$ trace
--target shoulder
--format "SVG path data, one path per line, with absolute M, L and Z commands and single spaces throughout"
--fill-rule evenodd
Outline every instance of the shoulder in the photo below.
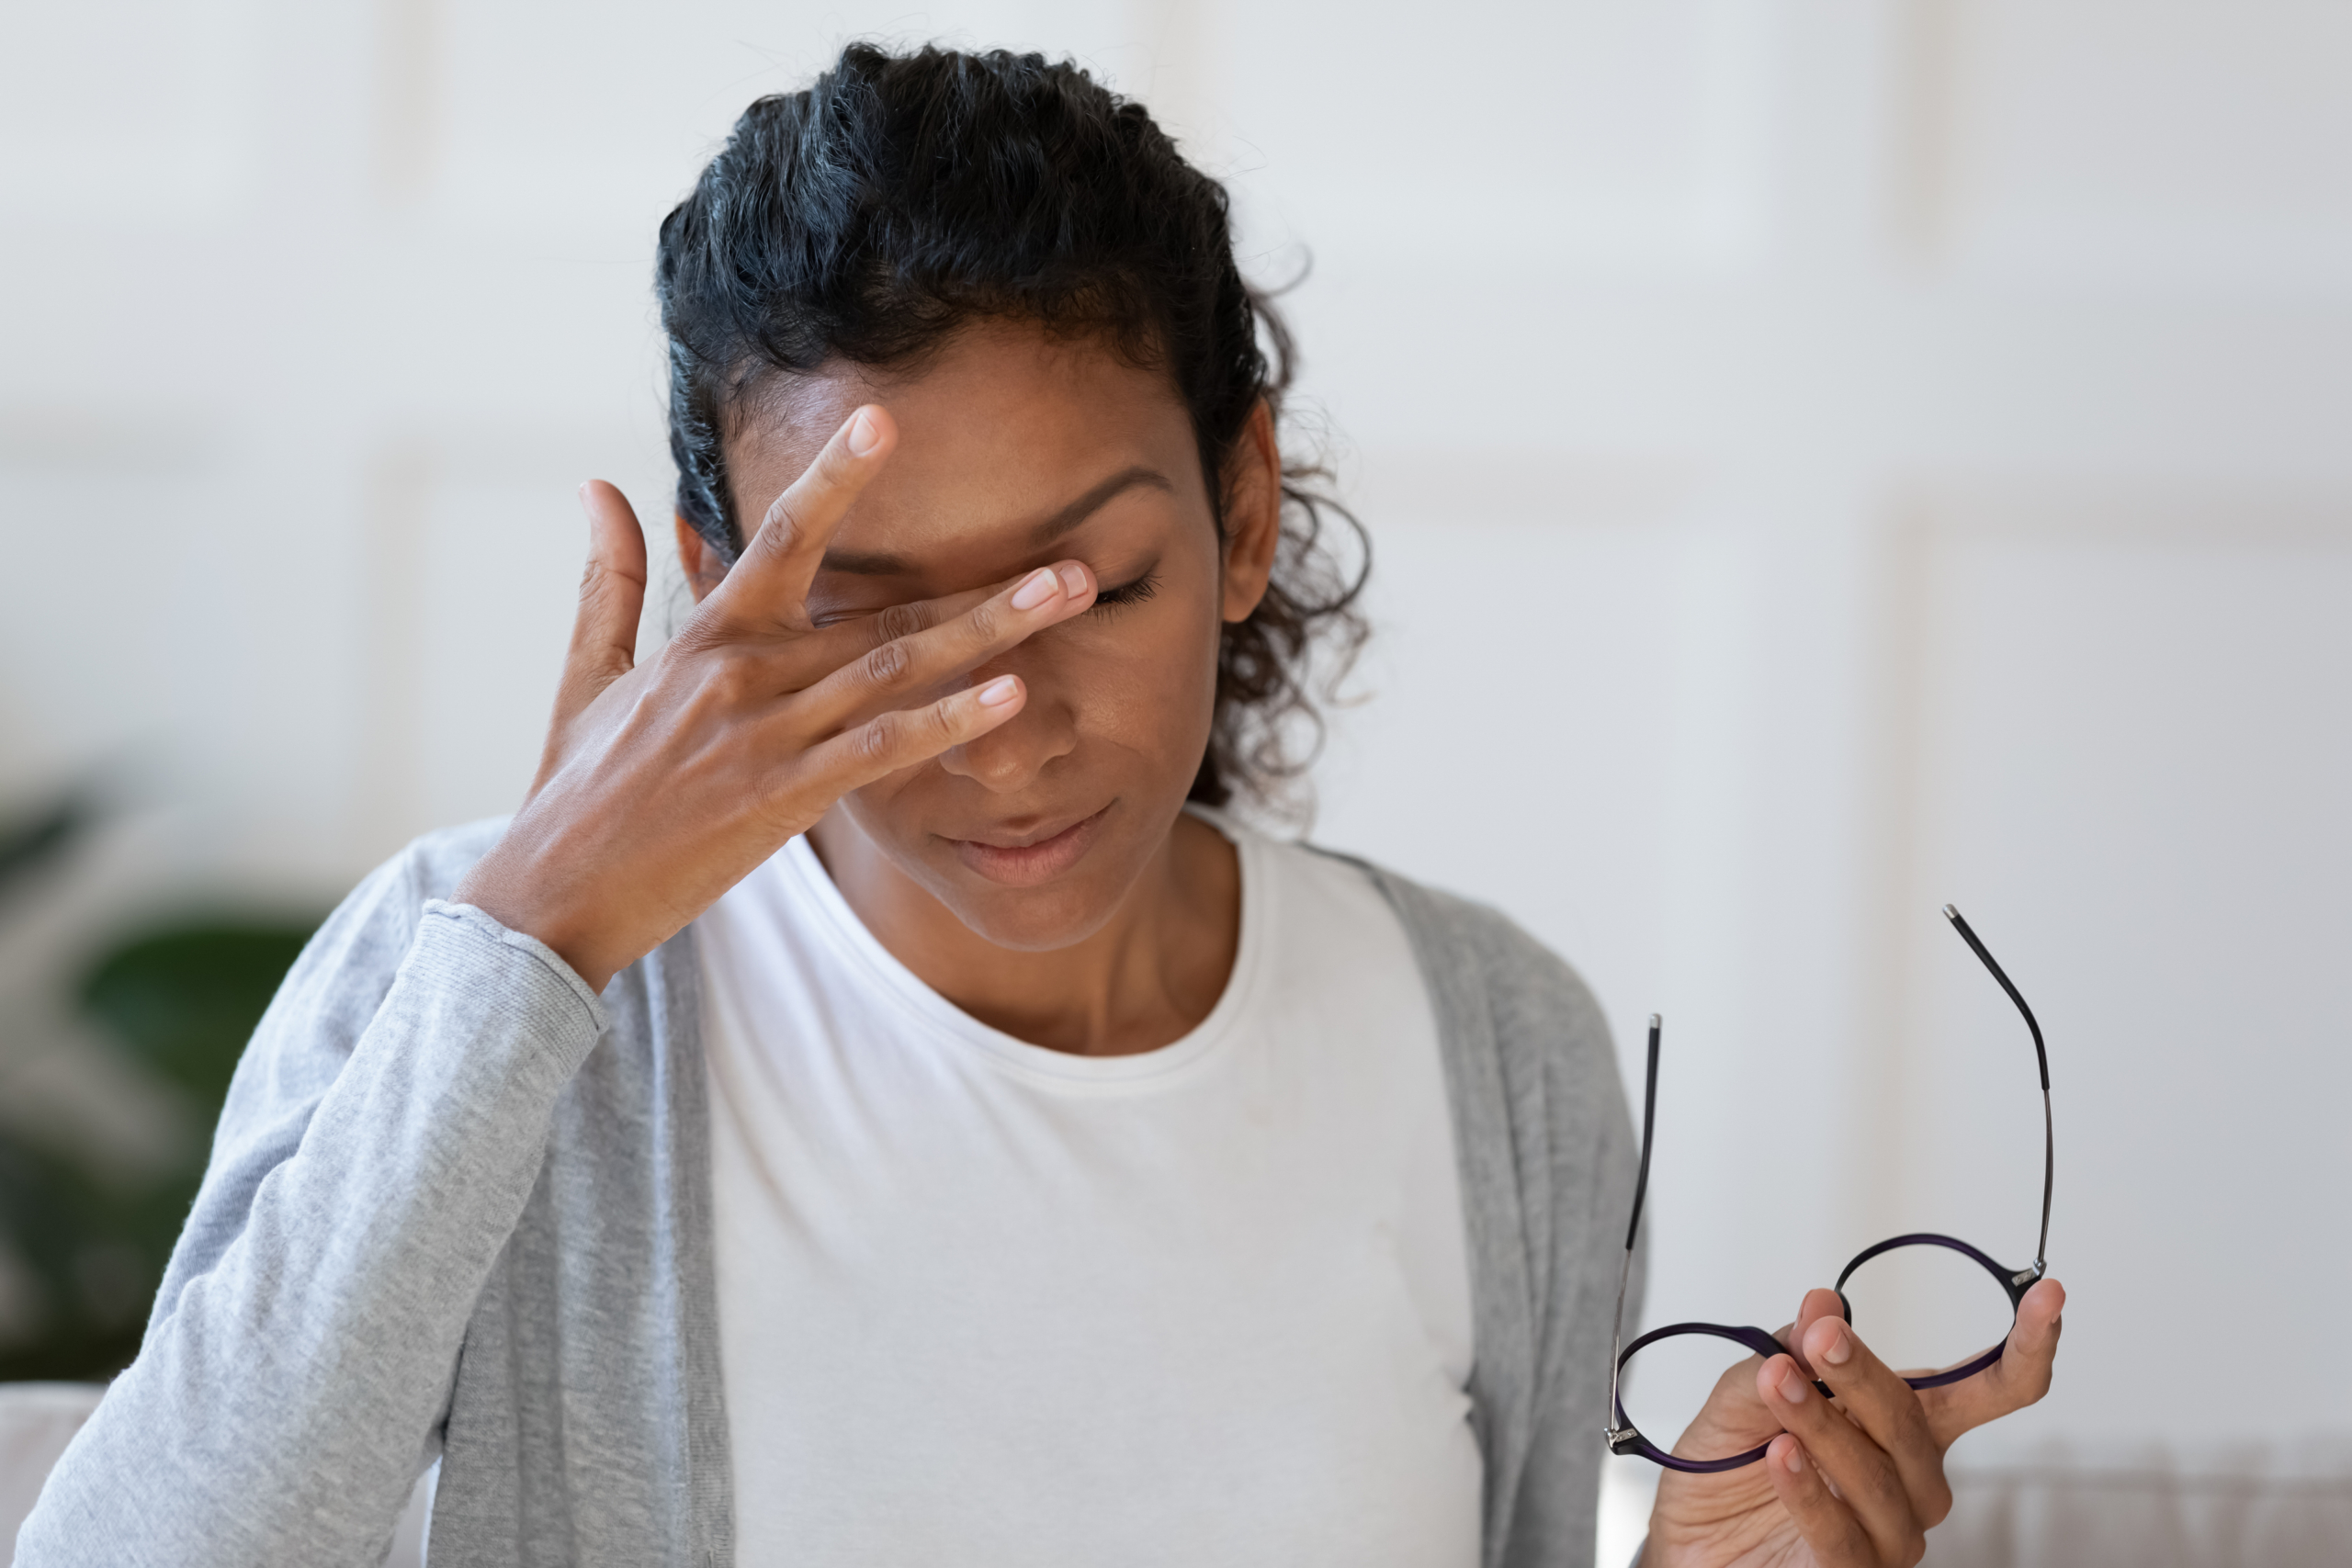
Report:
M 254 1037 L 248 1060 L 314 1056 L 318 1071 L 331 1073 L 374 1015 L 413 944 L 428 902 L 446 897 L 504 829 L 503 818 L 435 831 L 416 839 L 362 878 L 311 938 L 282 983 Z
M 387 980 L 413 937 L 428 901 L 447 897 L 472 865 L 496 842 L 507 821 L 503 817 L 436 830 L 417 838 L 362 878 L 323 924 L 297 965 L 295 974 L 320 968 L 382 968 Z
M 1437 888 L 1358 857 L 1311 848 L 1308 852 L 1330 865 L 1348 867 L 1367 880 L 1393 909 L 1435 991 L 1473 988 L 1499 1040 L 1506 1043 L 1524 1037 L 1577 1048 L 1609 1051 L 1609 1025 L 1592 992 L 1572 965 L 1496 907 Z

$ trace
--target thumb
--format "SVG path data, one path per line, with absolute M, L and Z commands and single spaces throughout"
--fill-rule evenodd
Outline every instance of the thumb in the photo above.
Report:
M 1921 1397 L 1938 1439 L 1948 1444 L 1962 1433 L 2038 1402 L 2050 1390 L 2066 1298 L 2064 1289 L 2053 1277 L 2038 1281 L 2024 1296 L 2000 1359 L 1989 1369 L 1960 1382 L 1923 1392 Z
M 580 498 L 589 524 L 590 544 L 572 634 L 552 715 L 549 750 L 552 755 L 559 736 L 608 685 L 633 668 L 636 640 L 648 578 L 647 549 L 642 529 L 626 496 L 607 481 L 592 479 L 581 486 Z

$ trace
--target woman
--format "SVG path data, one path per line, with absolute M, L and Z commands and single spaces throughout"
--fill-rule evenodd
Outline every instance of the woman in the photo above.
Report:
M 627 502 L 590 484 L 591 563 L 541 770 L 513 821 L 425 838 L 367 881 L 310 945 L 247 1052 L 141 1350 L 56 1473 L 21 1539 L 21 1562 L 354 1563 L 379 1557 L 413 1479 L 438 1456 L 435 1562 L 1573 1564 L 1589 1562 L 1617 1255 L 1635 1153 L 1602 1019 L 1570 971 L 1493 912 L 1241 829 L 1214 807 L 1277 778 L 1314 638 L 1350 628 L 1349 598 L 1278 450 L 1281 333 L 1236 272 L 1223 197 L 1136 106 L 1037 58 L 852 49 L 809 91 L 756 103 L 661 233 L 681 553 L 698 606 L 656 660 L 632 667 L 647 551 Z M 1775 1442 L 1770 1461 L 1722 1478 L 1668 1477 L 1647 1550 L 1651 1562 L 1909 1562 L 1945 1506 L 1943 1447 L 2046 1386 L 2059 1303 L 2044 1286 L 1995 1371 L 1923 1401 L 1876 1363 L 1816 1292 L 1791 1333 L 1844 1415 L 1784 1356 L 1729 1374 L 1686 1444 Z

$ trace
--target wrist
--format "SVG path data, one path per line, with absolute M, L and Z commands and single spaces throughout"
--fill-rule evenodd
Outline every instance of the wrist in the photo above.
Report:
M 497 848 L 467 872 L 449 895 L 449 902 L 472 906 L 510 931 L 531 937 L 550 950 L 593 991 L 601 995 L 618 965 L 605 958 L 589 925 L 564 908 L 560 900 L 550 899 L 538 893 L 531 877 L 514 874 L 503 863 Z

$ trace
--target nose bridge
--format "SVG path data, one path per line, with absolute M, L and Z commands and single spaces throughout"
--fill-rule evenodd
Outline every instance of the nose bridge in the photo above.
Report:
M 1026 700 L 1017 715 L 981 737 L 948 750 L 939 760 L 949 773 L 967 777 L 995 793 L 1014 793 L 1031 784 L 1050 763 L 1074 750 L 1077 729 L 1075 716 L 1052 674 L 1054 660 L 1022 657 L 1020 649 L 974 670 L 969 680 L 976 686 L 1005 672 L 1020 674 L 1026 687 Z

